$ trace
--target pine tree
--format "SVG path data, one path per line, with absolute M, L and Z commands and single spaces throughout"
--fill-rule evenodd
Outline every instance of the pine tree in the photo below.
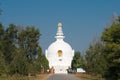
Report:
M 95 43 L 91 44 L 86 52 L 85 58 L 86 62 L 86 71 L 88 72 L 92 72 L 94 74 L 99 74 L 103 75 L 104 74 L 104 70 L 106 70 L 107 66 L 106 60 L 103 52 L 104 44 L 99 40 L 95 41 L 97 40 L 93 40 L 94 42 Z
M 108 68 L 105 74 L 106 77 L 111 78 L 108 80 L 116 79 L 116 80 L 120 78 L 120 66 L 119 68 L 120 62 L 120 52 L 119 54 L 120 50 L 120 25 L 116 24 L 118 25 L 115 24 L 113 25 L 109 28 L 104 31 L 102 35 L 102 39 L 105 43 L 105 47 L 104 51 L 107 61 L 109 64 Z
M 83 59 L 80 52 L 78 51 L 76 52 L 75 53 L 75 54 L 73 58 L 71 66 L 73 66 L 71 67 L 76 69 L 77 68 L 83 67 L 84 63 Z
M 105 78 L 108 80 L 116 80 L 120 79 L 120 65 L 119 67 L 120 63 L 120 22 L 118 19 L 119 23 L 113 24 L 108 28 L 106 28 L 102 34 L 101 38 L 104 42 L 105 43 L 104 54 L 105 54 L 108 65 L 108 67 L 105 73 L 103 74 L 105 74 Z

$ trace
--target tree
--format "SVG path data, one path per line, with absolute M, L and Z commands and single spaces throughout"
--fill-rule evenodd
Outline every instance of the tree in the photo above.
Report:
M 84 62 L 80 52 L 78 51 L 79 52 L 75 52 L 75 54 L 73 58 L 71 66 L 73 67 L 71 68 L 78 68 L 83 67 L 83 63 L 84 65 L 83 61 Z
M 46 55 L 42 55 L 42 57 L 41 61 L 42 67 L 44 70 L 45 73 L 49 68 L 48 61 L 45 56 Z
M 120 24 L 113 24 L 108 28 L 106 28 L 102 34 L 101 38 L 104 42 L 105 44 L 104 53 L 106 57 L 108 63 L 108 67 L 105 73 L 105 76 L 107 80 L 114 80 L 112 79 L 116 80 L 120 79 L 120 65 L 119 67 L 120 63 Z
M 7 73 L 7 68 L 5 63 L 4 56 L 1 50 L 0 51 L 0 75 Z
M 0 25 L 0 75 L 5 74 L 7 72 L 7 68 L 5 62 L 3 52 L 4 48 L 3 50 L 4 43 L 3 45 L 4 32 L 4 28 L 1 22 Z
M 92 40 L 94 41 L 93 44 L 91 44 L 86 52 L 85 58 L 86 62 L 86 70 L 87 72 L 91 72 L 95 74 L 99 74 L 103 75 L 104 71 L 105 69 L 106 71 L 107 65 L 104 54 L 103 53 L 104 44 L 99 40 Z
M 18 36 L 18 41 L 20 48 L 21 48 L 26 51 L 25 53 L 27 57 L 27 59 L 31 62 L 34 58 L 35 60 L 35 55 L 37 55 L 37 51 L 39 43 L 38 45 L 38 43 L 40 35 L 41 35 L 38 29 L 37 29 L 33 26 L 31 27 L 27 26 L 29 27 L 25 27 L 27 28 L 23 30 Z
M 37 72 L 38 68 L 40 68 L 40 64 L 42 63 L 37 62 L 39 57 L 42 58 L 41 53 L 41 48 L 39 47 L 39 43 L 38 43 L 41 33 L 40 35 L 40 31 L 33 26 L 29 26 L 27 27 L 21 31 L 20 32 L 18 35 L 18 44 L 19 48 L 23 50 L 24 52 L 23 51 L 25 58 L 26 56 L 27 63 L 28 67 L 27 65 L 28 69 L 28 74 L 32 74 L 31 73 L 33 74 Z
M 0 25 L 0 40 L 3 39 L 4 33 L 4 28 L 1 22 Z
M 37 65 L 36 63 L 37 68 L 36 66 L 37 70 L 37 71 L 42 72 L 46 72 L 49 68 L 48 60 L 46 58 L 44 54 L 42 54 L 42 49 L 43 48 L 39 47 L 38 52 L 38 56 L 36 60 Z
M 16 44 L 15 46 L 17 38 L 17 34 L 16 25 L 12 24 L 8 25 L 10 26 L 5 30 L 4 37 L 3 41 L 4 40 L 3 42 L 4 46 L 3 45 L 4 49 L 4 52 L 3 53 L 5 57 L 5 60 L 7 64 L 10 64 L 12 60 L 12 54 L 15 50 L 16 48 Z
M 0 52 L 4 53 L 3 52 L 3 47 L 4 45 L 3 43 L 4 39 L 3 41 L 4 35 L 4 28 L 1 22 L 0 25 Z
M 29 71 L 29 67 L 30 68 L 28 63 L 27 60 L 26 56 L 25 55 L 23 50 L 21 49 L 16 49 L 14 53 L 13 51 L 12 57 L 13 61 L 12 59 L 11 63 L 9 67 L 10 69 L 9 74 L 13 75 L 14 74 L 28 75 Z M 31 70 L 32 70 L 32 69 L 31 68 Z
M 20 26 L 15 26 L 17 25 L 11 24 L 7 27 L 9 28 L 4 29 L 3 25 L 2 24 L 1 22 L 0 25 L 0 75 L 9 73 L 10 75 L 19 74 L 23 75 L 34 74 L 37 72 L 38 72 L 44 69 L 45 72 L 49 67 L 48 66 L 48 62 L 46 58 L 42 53 L 42 49 L 39 44 L 39 39 L 41 35 L 39 30 L 33 26 L 29 26 L 24 28 Z

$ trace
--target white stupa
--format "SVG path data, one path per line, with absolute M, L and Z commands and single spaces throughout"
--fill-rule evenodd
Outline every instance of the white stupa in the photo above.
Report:
M 71 63 L 74 55 L 74 51 L 70 45 L 63 40 L 65 38 L 62 30 L 62 23 L 58 23 L 58 29 L 55 37 L 56 39 L 56 41 L 51 44 L 46 51 L 45 55 L 46 53 L 46 58 L 47 58 L 49 62 L 49 66 L 50 68 L 54 68 L 54 73 L 61 73 L 59 74 L 63 73 L 67 73 L 67 69 L 71 67 Z

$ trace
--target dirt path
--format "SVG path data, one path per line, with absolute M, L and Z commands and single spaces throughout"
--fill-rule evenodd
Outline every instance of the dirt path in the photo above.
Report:
M 50 75 L 47 79 L 48 80 L 80 80 L 80 79 L 69 74 L 52 74 L 54 75 Z

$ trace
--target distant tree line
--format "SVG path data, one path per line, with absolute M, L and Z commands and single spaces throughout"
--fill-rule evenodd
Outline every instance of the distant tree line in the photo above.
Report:
M 25 27 L 19 26 L 12 24 L 10 24 L 6 29 L 2 24 L 1 22 L 0 25 L 0 75 L 6 74 L 7 75 L 19 74 L 24 75 L 28 75 L 37 73 L 42 71 L 46 71 L 49 67 L 48 66 L 48 62 L 44 54 L 42 54 L 42 50 L 39 44 L 39 40 L 41 35 L 40 31 L 34 26 L 29 26 Z
M 73 58 L 71 66 L 73 69 L 82 68 L 84 67 L 84 63 L 85 63 L 83 58 L 83 54 L 82 56 L 80 51 L 76 51 Z
M 112 16 L 112 21 L 110 25 L 107 28 L 106 26 L 101 36 L 101 39 L 97 38 L 95 38 L 91 44 L 90 44 L 88 49 L 86 50 L 85 55 L 81 55 L 81 53 L 80 52 L 76 52 L 72 62 L 72 66 L 73 68 L 77 68 L 81 67 L 85 69 L 87 73 L 89 73 L 95 75 L 100 75 L 107 80 L 119 80 L 120 78 L 120 17 L 115 15 Z

